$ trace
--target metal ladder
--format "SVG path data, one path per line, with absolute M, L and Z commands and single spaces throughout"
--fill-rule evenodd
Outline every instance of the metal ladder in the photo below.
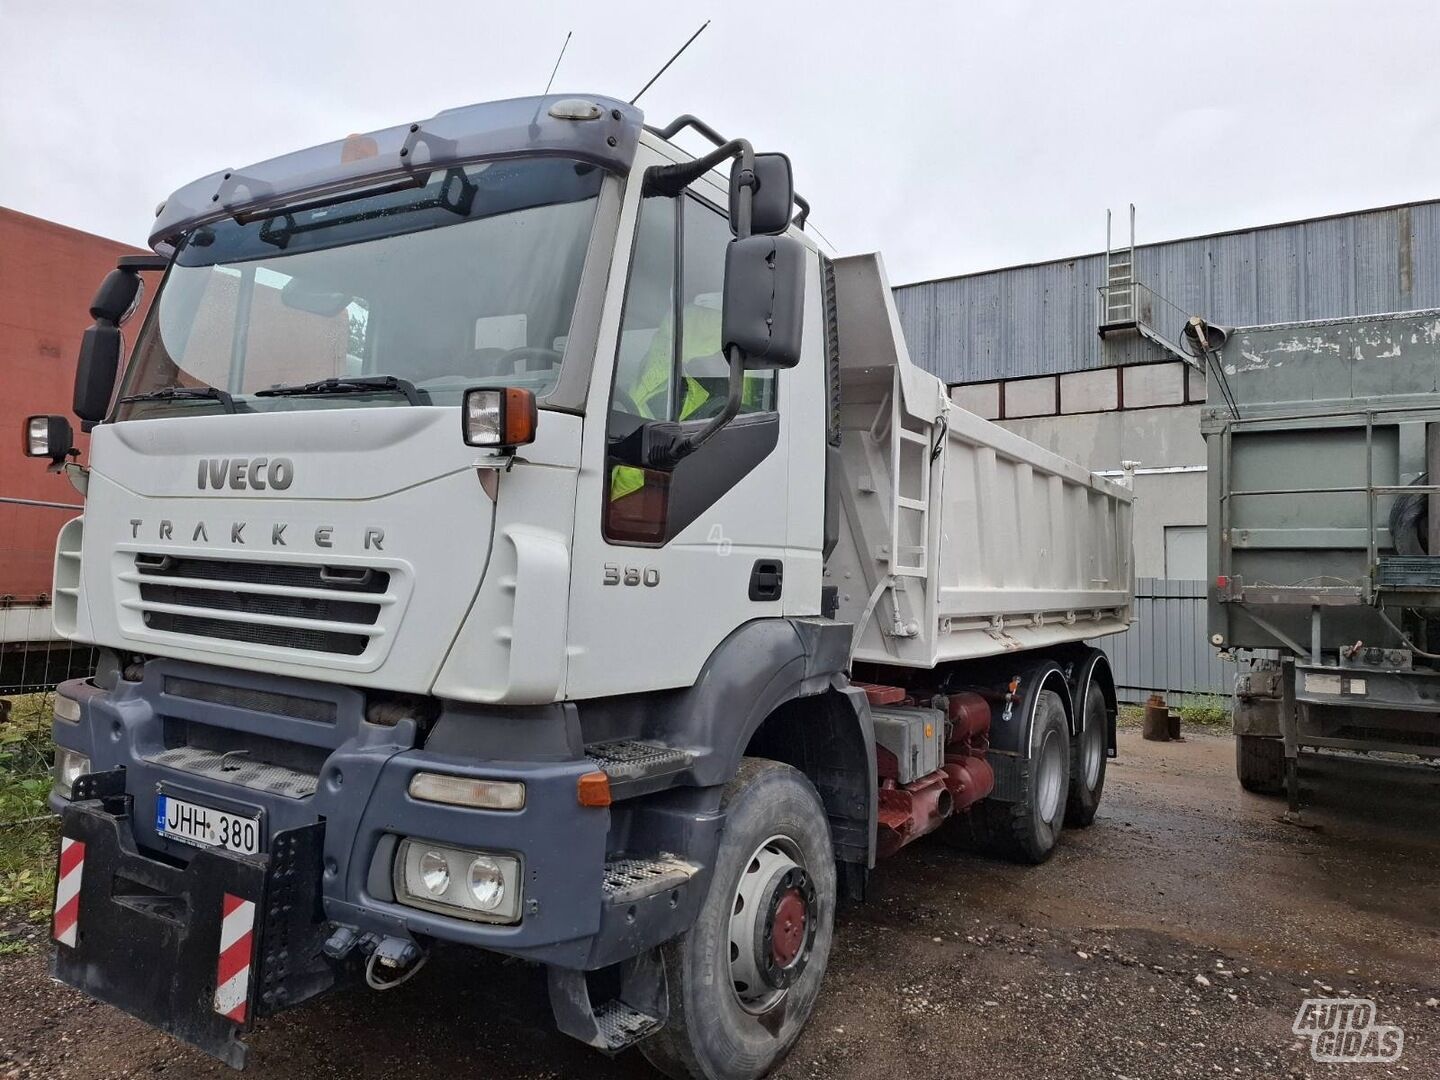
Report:
M 891 467 L 892 485 L 890 571 L 893 576 L 928 578 L 928 549 L 931 470 L 931 443 L 928 435 L 907 430 L 902 423 L 902 393 L 897 370 L 896 383 L 891 395 Z M 901 471 L 905 466 L 904 447 L 907 443 L 919 448 L 920 473 L 916 498 L 901 493 L 908 485 Z M 902 544 L 901 518 L 906 513 L 916 516 L 911 519 L 917 523 L 920 542 L 916 544 Z
M 1107 209 L 1106 248 L 1104 302 L 1102 314 L 1102 325 L 1112 325 L 1138 322 L 1134 269 L 1135 225 L 1135 205 L 1129 204 L 1130 226 L 1129 246 L 1117 250 L 1112 248 L 1111 212 Z

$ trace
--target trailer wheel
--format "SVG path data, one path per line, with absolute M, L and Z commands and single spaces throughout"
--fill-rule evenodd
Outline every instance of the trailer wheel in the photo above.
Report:
M 726 824 L 709 890 L 693 926 L 661 949 L 669 990 L 669 1014 L 666 1026 L 639 1046 L 646 1058 L 669 1077 L 744 1080 L 766 1075 L 784 1059 L 810 1017 L 828 964 L 836 899 L 836 870 L 827 815 L 817 794 L 805 776 L 787 764 L 747 757 L 721 797 Z
M 1070 773 L 1071 744 L 1063 701 L 1054 691 L 1040 691 L 1032 728 L 1025 794 L 1020 801 L 1010 803 L 987 800 L 977 805 L 979 831 L 994 849 L 1007 858 L 1033 864 L 1043 863 L 1051 856 L 1063 826 Z
M 1072 740 L 1069 791 L 1065 819 L 1067 825 L 1085 827 L 1093 823 L 1102 797 L 1107 762 L 1108 718 L 1104 696 L 1099 686 L 1091 681 L 1083 704 L 1079 734 Z
M 1245 790 L 1264 795 L 1279 795 L 1285 792 L 1285 765 L 1284 744 L 1283 739 L 1263 736 L 1237 735 L 1236 740 L 1236 756 L 1237 774 L 1241 785 Z

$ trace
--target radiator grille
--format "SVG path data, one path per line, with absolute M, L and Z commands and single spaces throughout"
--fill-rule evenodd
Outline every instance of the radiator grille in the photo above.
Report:
M 318 700 L 274 691 L 224 685 L 193 679 L 167 675 L 164 679 L 163 690 L 166 695 L 208 702 L 246 710 L 334 724 L 337 714 L 337 707 L 333 701 Z
M 362 655 L 382 632 L 381 614 L 392 601 L 390 572 L 372 568 L 183 557 L 144 552 L 135 555 L 134 570 L 121 576 L 135 585 L 138 596 L 124 605 L 138 610 L 146 628 L 158 632 L 272 646 L 304 652 L 356 657 Z

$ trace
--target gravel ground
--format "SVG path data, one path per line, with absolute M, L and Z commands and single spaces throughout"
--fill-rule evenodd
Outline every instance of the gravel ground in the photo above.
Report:
M 823 998 L 809 1029 L 779 1075 L 790 1078 L 875 1076 L 1023 1078 L 1438 1077 L 1440 1067 L 1440 772 L 1341 759 L 1307 759 L 1303 770 L 1314 797 L 1303 829 L 1277 820 L 1283 804 L 1242 793 L 1234 779 L 1231 739 L 1196 733 L 1182 743 L 1153 744 L 1126 730 L 1096 825 L 1066 834 L 1053 861 L 1038 869 L 1004 865 L 927 840 L 908 848 L 874 874 L 871 903 L 842 915 Z M 253 1036 L 250 1075 L 265 1080 L 473 1075 L 491 1078 L 649 1076 L 637 1053 L 608 1060 L 550 1030 L 543 975 L 526 965 L 460 953 L 441 954 L 411 984 L 387 994 L 341 993 L 271 1023 Z M 0 1078 L 223 1077 L 228 1070 L 48 980 L 39 946 L 26 954 L 0 957 Z M 1334 995 L 1374 998 L 1380 1022 L 1404 1028 L 1404 1054 L 1392 1065 L 1317 1065 L 1290 1028 L 1303 998 Z

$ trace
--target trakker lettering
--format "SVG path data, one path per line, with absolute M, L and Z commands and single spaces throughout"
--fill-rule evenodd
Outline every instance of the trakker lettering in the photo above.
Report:
M 212 489 L 253 490 L 284 490 L 289 488 L 293 480 L 294 468 L 292 459 L 280 457 L 275 458 L 257 457 L 252 459 L 236 458 L 205 458 L 198 460 L 197 485 L 200 490 Z
M 171 519 L 162 519 L 147 529 L 145 519 L 129 519 L 133 539 L 141 539 L 142 533 L 160 540 L 175 540 L 176 523 Z M 384 551 L 385 529 L 366 525 L 360 532 L 363 550 Z M 245 530 L 250 522 L 232 520 L 222 523 L 218 535 L 224 536 L 224 526 L 229 525 L 229 543 L 241 546 L 252 546 L 246 536 Z M 329 549 L 335 546 L 335 525 L 320 525 L 313 530 L 312 537 L 316 546 Z M 202 520 L 181 529 L 182 536 L 188 534 L 191 542 L 210 540 L 210 526 Z M 290 547 L 285 534 L 290 522 L 270 524 L 269 541 L 272 547 Z

